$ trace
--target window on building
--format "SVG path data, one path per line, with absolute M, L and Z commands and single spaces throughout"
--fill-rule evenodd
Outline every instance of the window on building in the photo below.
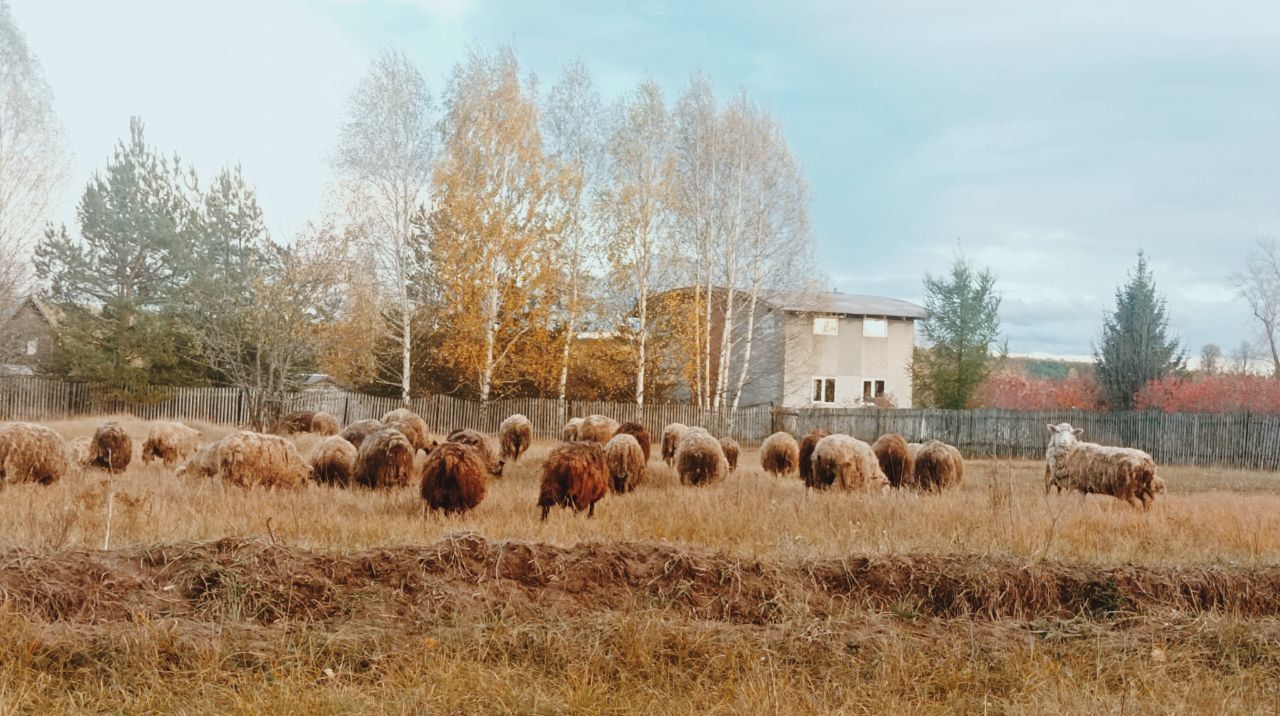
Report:
M 838 318 L 834 317 L 814 317 L 813 331 L 814 335 L 834 336 L 838 335 Z
M 885 380 L 863 380 L 863 393 L 862 400 L 866 403 L 871 403 L 877 398 L 885 396 Z
M 888 329 L 888 324 L 887 319 L 882 319 L 864 318 L 863 323 L 863 337 L 875 337 L 880 338 L 887 337 Z
M 34 356 L 38 351 L 38 341 L 35 339 L 29 339 L 26 344 L 26 355 L 30 356 Z
M 823 377 L 815 377 L 813 381 L 813 402 L 818 403 L 835 403 L 835 378 Z

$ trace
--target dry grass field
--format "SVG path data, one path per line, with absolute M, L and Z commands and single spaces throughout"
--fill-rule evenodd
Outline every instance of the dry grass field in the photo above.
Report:
M 1093 713 L 1275 713 L 1280 700 L 1280 476 L 1199 468 L 1162 468 L 1170 493 L 1145 514 L 1109 498 L 1043 494 L 1040 462 L 969 461 L 962 488 L 943 495 L 807 494 L 797 479 L 778 481 L 760 471 L 755 451 L 744 451 L 738 472 L 712 488 L 686 488 L 656 459 L 637 493 L 602 500 L 593 519 L 558 509 L 542 524 L 535 506 L 540 465 L 552 444 L 540 443 L 490 487 L 481 507 L 461 518 L 425 514 L 415 489 L 383 493 L 312 486 L 298 491 L 245 490 L 135 462 L 120 476 L 82 469 L 53 486 L 13 485 L 0 493 L 0 712 L 329 713 L 873 713 L 900 712 Z M 68 438 L 91 434 L 99 420 L 49 423 Z M 146 423 L 120 416 L 140 446 Z M 229 429 L 197 424 L 212 439 Z M 296 436 L 304 455 L 315 438 Z

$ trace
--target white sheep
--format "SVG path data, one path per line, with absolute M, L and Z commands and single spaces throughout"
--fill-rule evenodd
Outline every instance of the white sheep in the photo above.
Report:
M 1137 449 L 1105 446 L 1079 441 L 1078 437 L 1083 431 L 1066 423 L 1047 426 L 1050 438 L 1046 451 L 1045 488 L 1046 494 L 1050 488 L 1077 490 L 1086 495 L 1090 493 L 1109 495 L 1125 501 L 1136 507 L 1148 509 L 1163 481 L 1157 482 L 1155 462 L 1149 454 Z

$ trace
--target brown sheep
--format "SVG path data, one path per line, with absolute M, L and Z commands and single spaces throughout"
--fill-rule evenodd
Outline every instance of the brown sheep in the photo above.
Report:
M 621 424 L 614 435 L 628 434 L 634 437 L 640 446 L 642 451 L 645 464 L 649 462 L 651 454 L 651 438 L 646 428 L 641 423 L 629 421 Z
M 682 483 L 695 486 L 709 484 L 723 479 L 728 471 L 728 467 L 721 443 L 703 428 L 690 428 L 685 431 L 678 445 L 675 456 L 675 465 Z
M 302 410 L 289 413 L 279 419 L 271 432 L 280 435 L 289 435 L 297 433 L 313 433 L 325 436 L 338 434 L 340 430 L 340 425 L 336 417 L 326 412 L 309 410 Z
M 17 422 L 0 425 L 0 484 L 7 483 L 33 482 L 46 485 L 56 482 L 64 476 L 68 468 L 67 447 L 59 434 L 47 427 L 30 423 Z
M 798 446 L 798 469 L 802 480 L 807 487 L 814 487 L 813 461 L 812 456 L 817 444 L 821 439 L 830 435 L 829 431 L 816 427 L 801 439 Z
M 578 431 L 578 440 L 596 442 L 602 445 L 608 441 L 616 432 L 619 427 L 619 423 L 611 418 L 601 415 L 592 415 L 583 419 Z
M 430 431 L 425 421 L 414 412 L 402 408 L 390 412 L 383 417 L 382 422 L 383 426 L 398 430 L 406 437 L 416 450 L 424 450 L 429 452 L 433 449 L 435 444 L 432 440 Z
M 313 447 L 310 457 L 313 479 L 319 483 L 345 487 L 350 486 L 359 452 L 351 443 L 340 436 L 334 435 L 323 438 Z
M 962 464 L 959 460 L 959 452 L 952 447 L 938 440 L 928 440 L 919 451 L 914 462 L 913 479 L 907 484 L 917 489 L 928 491 L 940 491 L 959 484 L 962 474 Z
M 870 445 L 847 435 L 835 434 L 821 438 L 815 446 L 813 453 L 813 486 L 818 489 L 835 488 L 843 490 L 864 490 L 870 492 L 882 492 L 888 489 L 889 483 Z
M 499 458 L 489 439 L 478 431 L 466 429 L 456 429 L 447 436 L 447 442 L 458 443 L 471 446 L 477 453 L 485 464 L 489 473 L 495 477 L 502 477 L 505 461 Z
M 676 452 L 680 441 L 684 434 L 689 428 L 685 425 L 681 423 L 671 423 L 665 427 L 662 434 L 661 454 L 662 460 L 670 466 L 674 464 Z
M 597 442 L 580 441 L 557 446 L 548 456 L 544 464 L 538 504 L 541 509 L 541 520 L 545 522 L 552 506 L 571 507 L 577 511 L 587 510 L 589 518 L 593 516 L 595 503 L 605 496 L 607 489 L 607 469 L 603 447 Z
M 477 506 L 486 494 L 485 477 L 487 469 L 482 458 L 473 447 L 460 443 L 445 443 L 430 453 L 424 465 L 421 486 L 421 496 L 432 510 L 441 510 L 446 514 L 465 512 Z
M 911 442 L 907 443 L 908 451 L 910 458 L 913 460 L 913 462 L 919 451 L 923 447 L 923 443 Z
M 366 436 L 358 449 L 353 478 L 356 484 L 372 489 L 385 488 L 396 488 L 408 485 L 413 474 L 413 466 L 415 451 L 408 438 L 398 430 L 391 428 L 384 428 Z
M 515 463 L 520 459 L 532 443 L 533 437 L 533 429 L 532 424 L 527 417 L 521 414 L 514 414 L 503 420 L 499 427 L 499 434 L 502 459 Z
M 574 442 L 579 440 L 579 430 L 583 420 L 582 418 L 572 418 L 564 425 L 561 438 L 563 442 Z
M 145 464 L 158 459 L 168 468 L 187 460 L 199 449 L 200 432 L 179 422 L 157 422 L 150 425 L 147 437 L 142 447 L 141 458 Z
M 952 458 L 953 464 L 955 468 L 955 483 L 958 484 L 963 481 L 964 471 L 964 460 L 962 455 L 958 448 L 952 445 L 948 444 L 946 446 Z
M 910 477 L 913 473 L 914 461 L 906 441 L 901 435 L 894 433 L 888 433 L 881 436 L 872 444 L 872 448 L 875 453 L 881 468 L 888 479 L 891 487 L 898 488 L 906 481 L 910 482 Z
M 118 422 L 111 421 L 100 425 L 94 433 L 90 450 L 90 465 L 114 473 L 124 472 L 131 460 L 133 449 L 132 438 Z
M 92 436 L 82 436 L 74 439 L 68 444 L 67 454 L 70 465 L 82 467 L 88 467 L 90 464 L 92 444 Z
M 728 467 L 728 472 L 731 474 L 736 471 L 736 467 L 740 451 L 740 445 L 734 440 L 730 438 L 721 438 L 720 441 L 723 453 L 726 459 Z
M 799 465 L 799 446 L 795 438 L 789 433 L 780 431 L 769 436 L 762 444 L 760 450 L 761 467 L 775 477 L 787 476 L 796 471 Z
M 176 473 L 179 477 L 188 476 L 207 478 L 215 477 L 218 469 L 217 458 L 217 453 L 219 442 L 212 442 L 200 446 L 192 456 L 178 468 Z
M 349 425 L 340 433 L 341 437 L 345 439 L 358 449 L 359 449 L 364 439 L 369 435 L 385 427 L 379 420 L 369 419 L 354 422 Z
M 310 477 L 310 470 L 292 442 L 281 436 L 263 434 L 247 431 L 240 431 L 224 437 L 215 447 L 215 462 L 219 476 L 231 484 L 243 487 L 259 486 L 273 488 L 291 488 L 303 486 Z
M 644 480 L 646 463 L 641 445 L 634 435 L 627 433 L 618 433 L 603 447 L 610 480 L 610 487 L 616 493 L 622 494 L 632 490 Z

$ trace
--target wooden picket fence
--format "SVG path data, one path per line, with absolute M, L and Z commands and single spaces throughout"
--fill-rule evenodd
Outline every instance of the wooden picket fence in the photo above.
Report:
M 1066 422 L 1083 429 L 1086 441 L 1145 449 L 1161 464 L 1205 465 L 1280 471 L 1280 415 L 1135 412 L 1038 411 L 839 408 L 777 409 L 767 405 L 728 411 L 710 411 L 686 404 L 646 404 L 640 420 L 656 438 L 666 425 L 675 422 L 706 427 L 715 435 L 732 437 L 748 448 L 756 446 L 772 432 L 783 430 L 800 435 L 816 427 L 848 434 L 870 442 L 883 433 L 896 432 L 913 442 L 936 438 L 958 446 L 966 456 L 1041 459 L 1047 442 L 1046 424 Z M 227 387 L 155 388 L 152 401 L 127 402 L 109 397 L 109 392 L 94 384 L 32 377 L 4 377 L 0 379 L 0 420 L 50 420 L 85 415 L 128 413 L 147 419 L 197 420 L 232 425 L 246 424 L 248 401 L 240 390 Z M 629 403 L 528 398 L 495 400 L 487 403 L 441 395 L 415 397 L 409 405 L 436 431 L 447 432 L 460 426 L 495 433 L 502 419 L 517 412 L 529 417 L 539 438 L 557 438 L 567 418 L 601 413 L 620 421 L 637 419 L 637 405 Z M 305 391 L 292 396 L 285 410 L 314 409 L 332 413 L 345 425 L 360 419 L 377 418 L 402 405 L 398 399 L 340 390 Z

